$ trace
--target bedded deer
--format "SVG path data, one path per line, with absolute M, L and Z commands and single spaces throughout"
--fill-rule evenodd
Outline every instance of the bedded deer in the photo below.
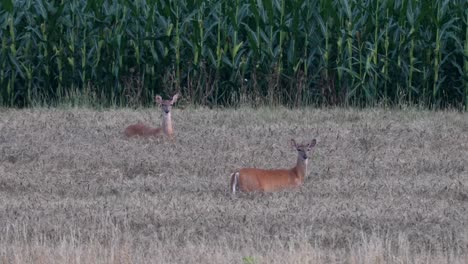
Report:
M 310 143 L 301 145 L 296 143 L 293 138 L 291 141 L 291 146 L 297 150 L 298 154 L 296 166 L 291 169 L 280 169 L 270 170 L 251 168 L 243 168 L 231 174 L 230 187 L 233 195 L 237 189 L 247 192 L 254 191 L 272 192 L 287 188 L 291 188 L 299 186 L 303 183 L 305 175 L 307 174 L 307 165 L 309 157 L 307 153 L 316 145 L 316 139 L 313 139 Z
M 161 108 L 163 112 L 163 117 L 162 126 L 157 128 L 153 128 L 141 123 L 134 124 L 127 127 L 124 131 L 125 136 L 130 137 L 140 136 L 141 137 L 152 137 L 166 135 L 173 140 L 173 135 L 174 133 L 172 125 L 171 114 L 172 105 L 176 102 L 179 97 L 179 93 L 176 93 L 171 100 L 162 100 L 162 97 L 158 95 L 155 97 L 155 101 Z

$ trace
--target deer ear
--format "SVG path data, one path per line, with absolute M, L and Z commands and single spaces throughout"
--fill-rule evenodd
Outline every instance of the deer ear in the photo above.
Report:
M 158 95 L 156 96 L 155 97 L 155 102 L 157 102 L 159 104 L 163 103 L 162 102 L 162 97 Z
M 315 147 L 317 141 L 315 140 L 317 139 L 313 139 L 307 146 L 307 150 L 311 150 L 314 146 Z
M 297 145 L 294 139 L 291 139 L 289 144 L 290 144 L 291 147 L 296 149 L 297 147 Z
M 171 104 L 172 104 L 176 102 L 180 95 L 181 94 L 177 93 L 172 97 Z

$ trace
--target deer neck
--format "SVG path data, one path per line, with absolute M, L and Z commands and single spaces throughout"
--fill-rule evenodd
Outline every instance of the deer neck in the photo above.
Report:
M 304 179 L 304 178 L 307 173 L 307 167 L 308 159 L 303 159 L 301 155 L 298 155 L 297 162 L 296 166 L 293 168 L 295 171 L 297 175 L 300 179 Z
M 166 114 L 164 112 L 163 116 L 163 120 L 162 125 L 163 130 L 166 135 L 171 135 L 173 134 L 173 130 L 171 118 L 171 112 L 170 112 Z

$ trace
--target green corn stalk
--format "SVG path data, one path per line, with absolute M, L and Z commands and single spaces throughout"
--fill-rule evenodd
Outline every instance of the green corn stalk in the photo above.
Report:
M 348 0 L 341 0 L 344 9 L 345 15 L 344 23 L 346 28 L 346 46 L 347 56 L 346 60 L 347 64 L 347 72 L 349 77 L 350 77 L 348 86 L 353 88 L 354 91 L 355 81 L 356 80 L 355 75 L 351 74 L 353 71 L 353 20 L 352 11 Z M 347 105 L 350 103 L 349 100 L 351 98 L 352 92 L 350 93 L 348 89 L 346 96 L 345 104 Z
M 353 69 L 353 61 L 352 63 L 353 57 L 353 23 L 352 25 L 353 18 L 351 8 L 349 4 L 348 0 L 343 0 L 343 3 L 345 7 L 346 17 L 346 21 L 345 19 L 346 24 L 346 28 L 347 36 L 346 40 L 348 56 L 348 61 L 347 59 L 348 65 L 348 69 L 351 70 Z
M 382 71 L 384 78 L 384 99 L 385 101 L 389 101 L 388 88 L 389 72 L 389 60 L 390 62 L 389 53 L 389 47 L 390 43 L 389 34 L 389 26 L 390 28 L 389 21 L 390 23 L 389 16 L 389 9 L 387 6 L 386 13 L 386 18 L 387 24 L 385 28 L 384 45 L 384 63 Z
M 44 57 L 45 58 L 49 58 L 48 50 L 47 46 L 48 40 L 48 33 L 46 29 L 46 22 L 42 22 L 40 26 L 41 32 L 41 36 L 43 39 L 44 40 L 42 46 L 41 44 L 42 49 L 42 53 Z M 48 63 L 46 61 L 45 66 L 45 74 L 47 79 L 51 78 L 50 77 L 50 68 Z
M 260 11 L 261 12 L 260 8 L 262 8 L 263 7 L 261 1 L 250 0 L 250 4 L 249 6 L 254 18 L 255 22 L 255 31 L 251 29 L 251 28 L 248 24 L 244 24 L 244 28 L 245 27 L 247 31 L 247 35 L 249 42 L 249 47 L 251 50 L 253 54 L 253 58 L 252 59 L 255 64 L 258 64 L 258 60 L 260 59 L 261 49 L 260 23 L 261 15 Z
M 382 0 L 376 0 L 376 7 L 374 11 L 374 19 L 375 23 L 374 27 L 374 46 L 372 52 L 372 60 L 373 64 L 377 66 L 379 62 L 378 61 L 379 40 L 379 29 L 380 31 L 379 22 L 379 15 L 381 11 L 380 8 L 380 1 Z M 379 77 L 376 71 L 373 77 L 375 90 L 376 88 L 377 90 L 378 85 L 378 81 Z M 377 95 L 377 92 L 375 91 L 374 94 Z
M 337 52 L 336 65 L 342 65 L 343 63 L 344 45 L 344 39 L 342 35 L 339 35 L 337 39 Z M 343 71 L 341 67 L 337 67 L 338 84 L 341 84 L 343 80 Z
M 441 25 L 444 14 L 443 9 L 444 6 L 441 5 L 440 1 L 437 1 L 436 18 L 436 24 L 435 22 L 436 30 L 435 44 L 434 55 L 434 61 L 433 68 L 434 76 L 432 98 L 435 103 L 437 100 L 438 94 L 439 80 L 439 76 L 440 66 L 442 58 L 441 49 Z
M 193 37 L 194 46 L 195 44 L 194 51 L 194 65 L 199 65 L 199 59 L 202 55 L 202 51 L 204 50 L 204 15 L 205 17 L 204 10 L 204 2 L 198 4 L 200 4 L 200 6 L 197 13 L 197 18 L 196 18 L 194 27 L 196 28 L 196 32 L 198 32 L 198 34 L 194 34 Z
M 304 23 L 307 23 L 304 25 L 304 39 L 305 37 L 304 44 L 304 48 L 303 50 L 304 54 L 303 56 L 304 60 L 303 64 L 304 72 L 304 79 L 307 81 L 309 78 L 309 42 L 310 44 L 309 38 L 311 34 L 311 30 L 312 31 L 308 25 L 311 23 L 313 15 L 312 10 L 313 10 L 311 5 L 307 6 L 306 4 L 305 19 Z M 323 25 L 323 20 L 319 18 L 316 20 L 319 20 Z
M 379 59 L 379 49 L 381 49 L 380 44 L 381 39 L 380 38 L 379 33 L 381 30 L 380 25 L 381 15 L 383 10 L 382 6 L 388 6 L 388 1 L 382 0 L 376 0 L 376 6 L 374 12 L 374 19 L 375 23 L 374 28 L 374 44 L 371 55 L 373 64 L 376 68 L 379 67 L 380 62 Z M 373 76 L 374 84 L 373 82 L 374 90 L 373 92 L 375 97 L 375 101 L 379 100 L 381 94 L 378 94 L 381 92 L 379 88 L 379 83 L 382 82 L 381 78 L 379 75 L 379 71 L 375 70 Z M 384 33 L 388 30 L 388 25 L 384 23 L 385 29 Z M 369 12 L 373 12 L 370 9 Z M 385 80 L 384 81 L 385 84 Z
M 9 15 L 7 20 L 8 20 L 9 27 L 10 31 L 10 39 L 11 41 L 9 49 L 10 49 L 10 55 L 13 60 L 16 60 L 17 54 L 15 31 L 15 29 L 14 20 L 12 15 Z M 14 94 L 16 76 L 16 72 L 12 69 L 10 76 L 9 82 L 7 86 L 7 96 L 10 103 L 13 104 L 13 100 Z
M 8 50 L 7 43 L 7 37 L 2 37 L 1 51 L 0 55 L 0 59 L 2 59 L 1 63 L 0 76 L 0 85 L 2 85 L 7 82 L 6 81 L 7 77 L 5 76 L 7 56 L 7 48 Z M 3 98 L 4 94 L 3 95 L 3 91 L 0 91 L 0 104 L 6 101 L 8 101 L 8 98 Z
M 358 79 L 359 83 L 356 85 L 360 88 L 357 91 L 358 96 L 357 94 L 358 103 L 360 99 L 361 100 L 363 92 L 365 95 L 367 92 L 365 86 L 363 85 L 365 78 L 365 74 L 366 74 L 363 70 L 363 65 L 365 62 L 363 53 L 364 43 L 362 43 L 360 35 L 362 33 L 358 32 L 357 37 L 357 42 L 358 62 L 359 67 L 358 74 L 359 78 Z
M 216 73 L 218 74 L 221 67 L 221 63 L 223 55 L 223 50 L 221 46 L 221 37 L 222 25 L 221 21 L 223 21 L 222 8 L 220 4 L 219 10 L 217 26 L 217 36 L 216 55 Z
M 409 56 L 409 60 L 410 64 L 408 76 L 408 97 L 410 104 L 412 101 L 412 91 L 414 90 L 413 83 L 414 61 L 415 62 L 414 52 L 415 44 L 415 36 L 414 38 L 415 31 L 414 26 L 412 26 L 409 34 L 411 39 L 410 43 Z
M 295 75 L 297 73 L 302 62 L 301 58 L 297 56 L 299 48 L 296 44 L 301 38 L 300 30 L 306 31 L 299 23 L 301 7 L 301 0 L 289 1 L 291 8 L 291 12 L 287 16 L 293 18 L 288 27 L 290 34 L 285 36 L 289 36 L 287 40 L 289 44 L 286 51 L 288 64 L 286 67 L 290 70 L 291 66 Z
M 32 39 L 32 34 L 29 32 L 23 32 L 23 39 L 20 44 L 21 48 L 22 57 L 19 62 L 25 77 L 21 78 L 24 79 L 26 91 L 25 91 L 23 99 L 23 104 L 27 104 L 31 102 L 32 96 L 31 96 L 33 80 L 33 67 L 31 55 Z
M 214 49 L 215 54 L 214 56 L 211 50 L 208 46 L 207 49 L 208 54 L 211 59 L 212 66 L 215 70 L 214 76 L 215 82 L 214 80 L 215 90 L 214 90 L 216 101 L 220 92 L 219 87 L 219 79 L 221 68 L 221 63 L 224 53 L 221 45 L 221 41 L 222 37 L 221 35 L 224 18 L 223 11 L 223 7 L 222 3 L 218 3 L 212 10 L 213 13 L 217 20 L 213 26 L 216 26 L 216 31 L 213 37 L 216 37 L 216 46 Z
M 236 3 L 235 10 L 233 16 L 233 35 L 231 53 L 231 57 L 232 61 L 231 63 L 233 67 L 237 68 L 237 55 L 240 50 L 241 46 L 242 48 L 243 43 L 242 41 L 238 41 L 238 36 L 239 26 L 240 24 L 238 18 L 239 20 L 239 14 L 240 0 L 237 0 Z
M 181 50 L 180 37 L 181 33 L 180 28 L 180 11 L 178 3 L 175 3 L 175 16 L 176 14 L 175 21 L 175 32 L 174 45 L 175 53 L 176 59 L 175 57 L 176 63 L 176 90 L 179 90 L 180 88 L 180 48 Z
M 464 80 L 465 84 L 464 97 L 464 101 L 465 111 L 468 111 L 468 10 L 465 10 L 466 18 L 464 25 L 465 23 L 465 32 L 464 51 Z
M 75 56 L 74 58 L 75 50 L 75 37 L 73 32 L 71 32 L 70 37 L 70 43 L 68 43 L 68 48 L 70 52 L 70 54 L 68 54 L 67 59 L 68 64 L 71 68 L 70 73 L 73 80 L 73 77 L 76 71 L 75 66 Z M 72 81 L 72 86 L 74 85 L 74 81 Z
M 319 18 L 318 22 L 321 32 L 324 37 L 325 43 L 325 47 L 323 51 L 323 56 L 325 72 L 325 77 L 327 80 L 328 76 L 328 70 L 330 63 L 330 50 L 331 52 L 330 38 L 329 25 L 328 21 L 326 22 Z
M 398 40 L 397 47 L 397 53 L 396 70 L 400 73 L 404 73 L 403 65 L 405 61 L 405 57 L 403 53 L 405 46 L 407 42 L 406 35 L 406 24 L 407 22 L 405 14 L 408 8 L 408 4 L 409 0 L 402 0 L 401 2 L 400 9 L 396 11 L 398 11 L 400 15 L 398 20 L 397 27 Z M 395 94 L 397 100 L 397 104 L 403 103 L 403 95 L 406 93 L 407 89 L 403 89 L 402 82 L 407 80 L 406 76 L 400 74 L 397 82 Z
M 408 87 L 408 99 L 410 103 L 413 103 L 413 92 L 418 91 L 414 85 L 414 73 L 419 71 L 415 67 L 415 62 L 418 60 L 415 56 L 416 40 L 419 27 L 421 8 L 417 2 L 415 7 L 413 7 L 413 3 L 408 4 L 407 16 L 407 20 L 410 25 L 409 40 L 410 38 L 409 57 L 409 69 L 407 85 Z
M 81 44 L 81 84 L 83 87 L 86 83 L 86 75 L 87 57 L 87 47 L 86 38 L 87 40 L 86 28 L 83 32 L 83 38 Z
M 60 98 L 62 94 L 61 91 L 62 91 L 63 75 L 63 70 L 62 55 L 63 47 L 61 46 L 58 47 L 54 45 L 53 49 L 55 54 L 55 60 L 57 65 L 58 75 L 58 86 L 56 90 L 57 92 L 56 96 Z
M 277 66 L 277 73 L 278 75 L 277 82 L 276 86 L 278 87 L 279 86 L 279 82 L 282 71 L 283 65 L 283 45 L 286 34 L 286 33 L 283 28 L 285 27 L 284 23 L 285 17 L 285 10 L 286 0 L 282 0 L 281 2 L 280 19 L 280 26 L 279 45 L 279 56 Z

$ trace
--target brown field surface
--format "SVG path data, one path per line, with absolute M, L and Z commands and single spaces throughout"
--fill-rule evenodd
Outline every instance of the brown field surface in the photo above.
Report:
M 177 140 L 173 143 L 163 139 L 125 139 L 121 133 L 127 125 L 140 121 L 156 126 L 161 122 L 160 111 L 156 109 L 129 110 L 51 109 L 40 108 L 24 110 L 0 109 L 0 263 L 312 263 L 468 263 L 468 114 L 449 111 L 437 112 L 406 110 L 301 109 L 265 108 L 217 109 L 193 108 L 179 109 L 175 107 L 172 116 Z M 239 167 L 286 168 L 294 165 L 298 154 L 287 144 L 292 137 L 301 142 L 317 139 L 304 185 L 297 189 L 271 193 L 239 193 L 233 198 L 228 191 L 229 175 Z

